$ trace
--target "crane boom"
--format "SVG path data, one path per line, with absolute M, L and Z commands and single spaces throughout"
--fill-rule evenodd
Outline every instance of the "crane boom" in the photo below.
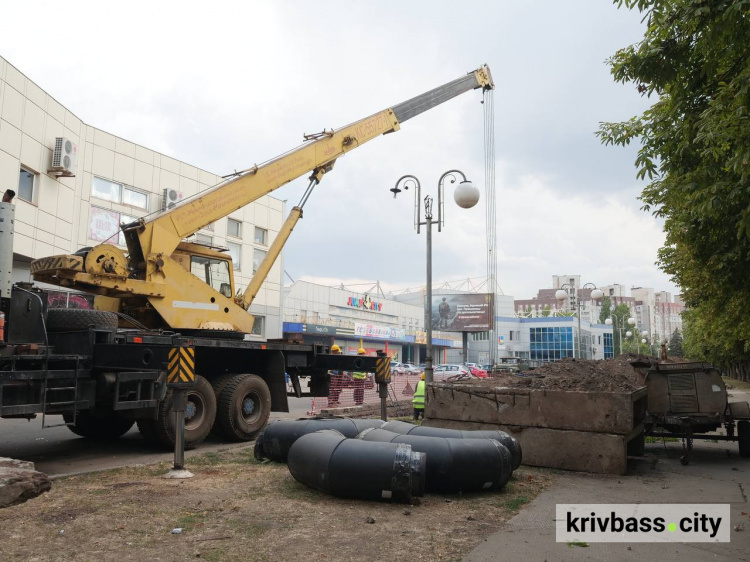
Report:
M 341 156 L 382 134 L 397 131 L 402 123 L 463 93 L 476 89 L 494 89 L 490 69 L 485 65 L 462 77 L 346 126 L 306 138 L 307 142 L 285 154 L 243 172 L 196 197 L 149 219 L 141 219 L 122 227 L 128 249 L 128 257 L 116 246 L 102 244 L 85 253 L 47 257 L 32 262 L 31 270 L 35 280 L 74 288 L 119 299 L 113 306 L 151 327 L 177 329 L 227 329 L 250 333 L 254 318 L 246 312 L 302 213 L 302 206 L 312 188 Z M 182 241 L 188 236 L 297 178 L 311 172 L 311 185 L 302 203 L 293 209 L 245 292 L 235 300 L 233 275 L 225 255 Z M 210 268 L 224 268 L 219 273 Z
M 380 135 L 398 130 L 400 124 L 461 94 L 479 88 L 494 88 L 488 66 L 483 66 L 473 72 L 404 102 L 326 134 L 262 165 L 253 168 L 238 177 L 217 186 L 195 199 L 177 206 L 144 223 L 144 228 L 139 237 L 142 255 L 147 256 L 152 253 L 170 254 L 185 237 L 309 172 L 326 166 L 349 151 Z

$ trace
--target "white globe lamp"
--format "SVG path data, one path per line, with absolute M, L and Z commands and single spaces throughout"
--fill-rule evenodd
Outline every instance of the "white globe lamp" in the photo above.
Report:
M 459 207 L 467 209 L 476 205 L 479 200 L 479 189 L 469 181 L 465 180 L 458 185 L 454 191 L 454 200 Z
M 565 290 L 561 289 L 560 289 L 555 292 L 555 298 L 560 301 L 567 299 L 569 295 L 568 294 Z
M 627 331 L 625 335 L 628 337 L 631 337 L 633 335 L 632 331 Z
M 605 319 L 605 324 L 608 325 L 612 325 L 613 323 L 613 322 L 612 318 L 609 318 Z

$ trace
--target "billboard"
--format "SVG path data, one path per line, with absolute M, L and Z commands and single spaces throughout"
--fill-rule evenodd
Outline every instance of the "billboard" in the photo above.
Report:
M 454 295 L 441 295 L 432 297 L 432 328 L 436 330 L 463 332 L 478 332 L 490 330 L 493 326 L 494 308 L 494 294 L 456 294 Z

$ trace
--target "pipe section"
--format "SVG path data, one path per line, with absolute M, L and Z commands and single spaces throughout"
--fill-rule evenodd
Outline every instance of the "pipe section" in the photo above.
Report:
M 433 427 L 419 426 L 407 422 L 399 421 L 390 421 L 381 426 L 382 429 L 396 433 L 408 435 L 415 435 L 431 437 L 439 437 L 461 439 L 494 439 L 500 442 L 510 451 L 513 461 L 512 465 L 514 470 L 520 466 L 522 459 L 522 450 L 519 442 L 507 433 L 499 430 L 459 430 Z
M 371 428 L 365 430 L 358 435 L 358 439 L 370 442 L 403 443 L 411 446 L 412 450 L 426 455 L 425 491 L 441 493 L 474 492 L 491 489 L 499 489 L 506 485 L 512 473 L 512 456 L 508 449 L 495 439 L 462 439 L 399 434 L 383 429 Z
M 338 431 L 330 430 L 321 430 L 301 436 L 293 443 L 288 453 L 288 467 L 295 480 L 312 488 L 338 497 L 374 500 L 384 499 L 407 502 L 424 494 L 425 484 L 425 454 L 414 452 L 408 444 L 400 443 L 370 442 L 347 438 Z
M 271 422 L 257 438 L 254 449 L 255 458 L 259 460 L 268 459 L 279 462 L 286 462 L 290 448 L 298 438 L 309 433 L 326 429 L 332 429 L 338 431 L 345 437 L 354 438 L 362 431 L 369 428 L 380 427 L 386 422 L 378 419 L 317 418 L 310 419 L 282 420 Z

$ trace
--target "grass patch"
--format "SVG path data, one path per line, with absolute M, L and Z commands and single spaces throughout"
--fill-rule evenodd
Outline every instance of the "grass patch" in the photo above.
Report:
M 198 525 L 202 525 L 208 517 L 208 513 L 204 511 L 200 512 L 186 512 L 178 518 L 174 525 L 174 528 L 182 528 L 184 532 L 188 532 Z
M 654 435 L 650 435 L 645 437 L 645 443 L 650 443 L 673 442 L 680 442 L 679 438 L 675 437 L 662 437 Z
M 722 379 L 728 387 L 730 386 L 735 389 L 742 391 L 750 391 L 750 383 L 742 381 L 728 377 L 722 377 Z
M 529 498 L 523 495 L 505 500 L 504 505 L 509 511 L 518 511 L 525 504 L 530 502 Z

